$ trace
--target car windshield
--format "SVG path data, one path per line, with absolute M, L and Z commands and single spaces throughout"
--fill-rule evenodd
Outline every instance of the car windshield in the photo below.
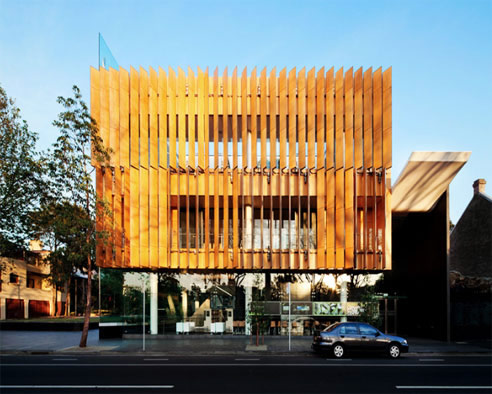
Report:
M 340 325 L 340 323 L 338 322 L 336 323 L 335 323 L 329 326 L 322 331 L 325 332 L 330 332 L 334 330 L 334 329 Z

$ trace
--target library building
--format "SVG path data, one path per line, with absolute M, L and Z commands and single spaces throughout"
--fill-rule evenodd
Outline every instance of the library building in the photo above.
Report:
M 126 68 L 103 64 L 91 70 L 91 115 L 96 121 L 104 146 L 111 149 L 111 161 L 103 167 L 95 159 L 97 194 L 107 202 L 113 214 L 98 218 L 98 230 L 108 231 L 109 239 L 97 245 L 96 262 L 103 272 L 125 272 L 124 296 L 117 317 L 129 333 L 142 317 L 142 300 L 133 303 L 137 294 L 146 294 L 149 334 L 252 334 L 252 321 L 261 316 L 263 335 L 286 335 L 289 326 L 293 335 L 307 335 L 335 321 L 359 319 L 363 312 L 359 303 L 370 292 L 378 304 L 384 331 L 417 334 L 420 329 L 444 340 L 449 333 L 449 292 L 446 288 L 449 274 L 449 184 L 468 159 L 470 152 L 414 152 L 396 181 L 392 181 L 392 68 L 248 69 L 219 69 Z

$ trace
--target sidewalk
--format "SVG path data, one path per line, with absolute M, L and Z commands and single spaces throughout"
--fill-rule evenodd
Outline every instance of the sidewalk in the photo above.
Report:
M 282 336 L 264 336 L 264 346 L 256 347 L 254 343 L 250 343 L 250 337 L 235 335 L 180 335 L 171 334 L 155 336 L 146 335 L 146 353 L 154 353 L 170 355 L 208 355 L 241 354 L 257 352 L 264 354 L 311 354 L 310 346 L 313 338 L 309 336 L 302 337 L 294 336 L 291 340 L 291 351 L 288 350 L 288 337 Z M 120 339 L 112 339 L 98 340 L 98 329 L 89 331 L 88 346 L 84 349 L 78 348 L 81 332 L 0 331 L 0 353 L 50 353 L 59 352 L 115 354 L 130 354 L 141 353 L 143 342 L 141 336 L 133 336 Z M 492 355 L 490 342 L 475 343 L 455 342 L 448 343 L 429 339 L 409 338 L 410 353 L 457 354 L 474 354 L 478 353 Z

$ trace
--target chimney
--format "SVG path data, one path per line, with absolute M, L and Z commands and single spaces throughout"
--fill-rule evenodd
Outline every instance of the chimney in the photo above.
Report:
M 479 193 L 485 193 L 485 187 L 486 183 L 485 179 L 478 179 L 473 183 L 474 195 L 475 195 Z

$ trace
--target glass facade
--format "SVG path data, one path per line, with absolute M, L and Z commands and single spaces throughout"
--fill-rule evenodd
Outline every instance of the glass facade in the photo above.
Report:
M 307 275 L 255 273 L 227 274 L 190 274 L 162 273 L 157 275 L 157 321 L 155 334 L 203 334 L 246 335 L 255 333 L 255 324 L 261 322 L 260 330 L 262 335 L 288 335 L 289 309 L 292 335 L 312 335 L 314 330 L 320 329 L 343 318 L 356 319 L 359 313 L 358 295 L 349 298 L 346 304 L 340 302 L 340 288 L 333 275 Z M 149 275 L 140 273 L 128 273 L 123 276 L 117 275 L 121 284 L 121 295 L 113 287 L 113 294 L 107 295 L 109 288 L 103 285 L 102 322 L 115 321 L 124 322 L 126 333 L 142 333 L 143 290 L 144 283 L 146 291 L 146 322 L 149 333 L 151 328 L 151 288 Z M 115 270 L 103 270 L 103 283 L 107 283 L 104 274 Z M 289 305 L 288 283 L 290 283 L 291 295 Z M 378 276 L 374 276 L 368 279 L 374 281 Z

